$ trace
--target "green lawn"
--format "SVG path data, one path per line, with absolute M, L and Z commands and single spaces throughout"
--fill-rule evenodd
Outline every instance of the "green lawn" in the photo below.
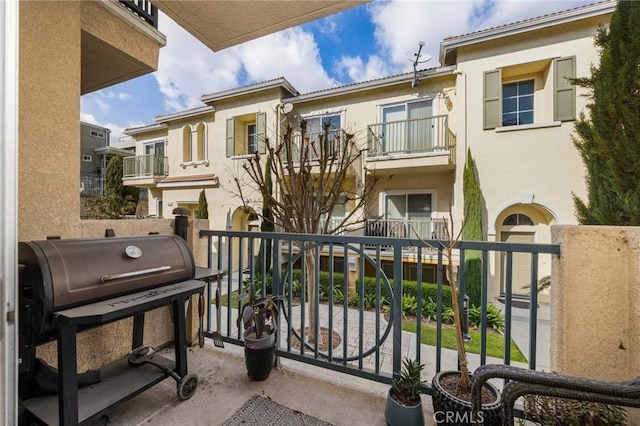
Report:
M 503 358 L 503 354 L 504 340 L 503 336 L 487 333 L 487 356 L 498 358 Z M 456 341 L 455 328 L 442 327 L 442 347 L 455 350 L 457 345 Z M 421 343 L 432 346 L 436 346 L 436 328 L 433 326 L 422 324 L 421 335 Z M 476 331 L 470 330 L 469 334 L 471 337 L 472 341 L 465 344 L 467 352 L 478 354 L 480 353 L 480 333 Z M 527 363 L 528 362 L 513 340 L 511 342 L 511 361 Z M 404 320 L 402 328 L 404 331 L 416 333 L 416 321 Z
M 487 356 L 502 358 L 503 354 L 504 339 L 502 336 L 487 333 Z M 447 327 L 442 327 L 442 347 L 455 350 L 456 346 L 455 329 Z M 436 344 L 436 331 L 435 327 L 423 324 L 421 334 L 421 343 L 433 346 Z M 480 353 L 480 333 L 476 331 L 470 330 L 471 342 L 467 342 L 465 346 L 468 352 L 478 354 Z M 511 342 L 511 360 L 513 361 L 526 363 L 527 361 L 513 340 Z M 402 328 L 406 331 L 416 333 L 416 321 L 404 320 Z M 237 309 L 237 292 L 231 293 L 231 306 Z M 221 295 L 221 306 L 228 306 L 228 295 Z M 211 303 L 216 303 L 214 298 Z

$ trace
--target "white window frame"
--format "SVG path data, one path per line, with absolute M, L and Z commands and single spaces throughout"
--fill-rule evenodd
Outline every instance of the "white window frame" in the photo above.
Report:
M 407 104 L 427 101 L 431 101 L 432 115 L 434 117 L 440 115 L 439 108 L 439 104 L 436 100 L 438 93 L 431 93 L 431 92 L 420 97 L 414 97 L 378 105 L 378 123 L 384 124 L 384 109 L 386 108 L 403 105 L 405 108 L 405 120 L 407 120 L 406 116 L 407 110 Z M 434 147 L 439 145 L 439 134 L 438 129 L 434 129 L 433 136 L 432 134 Z
M 258 135 L 257 122 L 253 122 L 251 123 L 247 123 L 245 127 L 246 152 L 246 154 L 251 155 L 258 151 Z M 253 144 L 250 139 L 251 137 L 250 128 L 253 127 Z

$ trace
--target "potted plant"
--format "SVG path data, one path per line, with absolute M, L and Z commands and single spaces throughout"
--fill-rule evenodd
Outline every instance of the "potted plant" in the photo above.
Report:
M 421 379 L 421 375 L 424 365 L 416 360 L 405 358 L 401 370 L 391 382 L 391 387 L 388 393 L 385 408 L 385 418 L 388 425 L 393 426 L 417 425 L 421 426 L 424 425 L 424 419 L 422 407 L 422 402 L 420 396 L 424 382 Z
M 243 334 L 245 353 L 245 362 L 249 378 L 255 381 L 260 381 L 268 378 L 275 362 L 276 335 L 277 325 L 277 307 L 275 302 L 276 298 L 271 296 L 263 297 L 257 297 L 252 284 L 250 294 L 241 294 L 238 299 L 240 301 L 248 297 L 248 301 L 241 306 L 237 323 L 239 328 L 242 323 L 244 330 Z
M 501 404 L 501 395 L 497 388 L 490 383 L 485 383 L 483 389 L 482 410 L 477 413 L 472 412 L 471 393 L 471 376 L 468 365 L 468 359 L 464 343 L 462 328 L 462 315 L 460 307 L 460 298 L 457 274 L 454 274 L 453 253 L 455 247 L 461 236 L 461 232 L 453 239 L 449 238 L 448 241 L 439 242 L 437 249 L 442 251 L 447 262 L 445 266 L 451 290 L 454 319 L 456 332 L 457 354 L 459 370 L 453 371 L 442 371 L 436 374 L 432 381 L 432 397 L 435 420 L 438 424 L 465 425 L 469 424 L 502 425 Z M 451 235 L 454 235 L 453 217 L 450 218 Z M 461 227 L 465 226 L 464 219 Z

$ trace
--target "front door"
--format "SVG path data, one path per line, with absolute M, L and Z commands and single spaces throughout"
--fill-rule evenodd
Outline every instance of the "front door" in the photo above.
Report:
M 514 252 L 512 260 L 513 265 L 512 282 L 512 294 L 515 295 L 529 297 L 531 288 L 531 254 L 527 253 L 520 253 Z M 521 243 L 534 244 L 534 233 L 516 232 L 501 232 L 501 241 L 512 243 Z M 501 293 L 506 293 L 506 254 L 502 253 L 502 260 Z

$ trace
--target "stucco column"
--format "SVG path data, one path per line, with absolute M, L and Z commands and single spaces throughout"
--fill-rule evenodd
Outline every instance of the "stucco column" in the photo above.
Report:
M 551 309 L 551 369 L 557 372 L 603 380 L 626 380 L 637 376 L 640 365 L 638 354 L 640 347 L 640 306 L 638 302 L 638 289 L 640 285 L 640 227 L 578 226 L 552 226 L 552 242 L 561 246 L 561 255 L 552 260 Z

